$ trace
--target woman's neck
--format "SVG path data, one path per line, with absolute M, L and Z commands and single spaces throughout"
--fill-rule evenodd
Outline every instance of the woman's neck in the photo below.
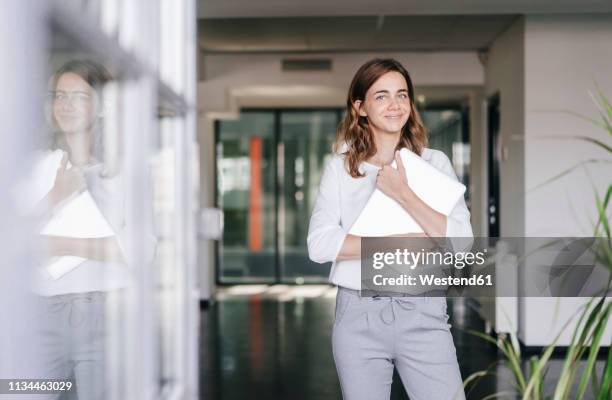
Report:
M 376 145 L 377 153 L 371 158 L 377 165 L 381 166 L 390 164 L 393 160 L 395 155 L 395 150 L 400 139 L 401 132 L 395 133 L 374 133 L 374 140 Z
M 86 132 L 77 132 L 75 133 L 66 133 L 65 136 L 69 149 L 70 161 L 72 165 L 76 167 L 88 165 L 91 161 L 91 134 Z

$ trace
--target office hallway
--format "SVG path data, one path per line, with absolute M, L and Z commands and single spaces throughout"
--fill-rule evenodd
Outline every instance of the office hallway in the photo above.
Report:
M 335 289 L 328 286 L 235 286 L 223 290 L 216 301 L 202 311 L 200 367 L 200 398 L 210 400 L 255 399 L 314 399 L 321 400 L 342 399 L 331 350 L 331 333 L 334 311 Z M 494 347 L 466 332 L 462 329 L 483 329 L 483 323 L 473 311 L 469 311 L 462 300 L 449 300 L 448 311 L 463 378 L 475 371 L 486 368 L 499 359 L 497 351 Z M 492 392 L 503 390 L 505 368 L 495 370 L 496 378 L 488 377 L 480 381 L 468 395 L 468 399 L 481 399 Z M 390 399 L 407 399 L 396 373 Z

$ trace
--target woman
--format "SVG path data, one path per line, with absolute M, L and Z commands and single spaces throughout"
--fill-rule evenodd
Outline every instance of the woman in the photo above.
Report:
M 419 155 L 437 169 L 456 179 L 451 163 L 442 152 L 426 148 L 427 136 L 414 102 L 414 88 L 409 74 L 400 63 L 392 59 L 374 59 L 363 65 L 354 76 L 349 89 L 346 114 L 338 128 L 334 157 L 325 168 L 309 226 L 308 245 L 310 258 L 317 263 L 333 262 L 330 280 L 338 286 L 336 313 L 332 336 L 333 351 L 344 399 L 389 399 L 394 365 L 411 400 L 437 400 L 464 399 L 456 353 L 446 316 L 446 299 L 442 297 L 360 297 L 358 284 L 360 273 L 361 238 L 347 233 L 376 187 L 396 201 L 419 223 L 427 237 L 472 237 L 470 214 L 462 198 L 448 217 L 435 211 L 415 195 L 408 184 L 399 156 L 399 149 L 406 148 Z M 400 168 L 395 169 L 389 165 L 395 160 Z
M 44 345 L 43 359 L 46 379 L 74 379 L 79 399 L 106 399 L 105 364 L 105 310 L 107 294 L 127 286 L 129 282 L 128 260 L 123 244 L 128 233 L 126 229 L 123 202 L 124 193 L 121 174 L 110 176 L 104 162 L 104 153 L 102 147 L 103 109 L 102 89 L 112 78 L 103 66 L 90 61 L 70 61 L 61 67 L 50 80 L 48 114 L 55 136 L 54 149 L 46 154 L 41 163 L 49 171 L 56 171 L 36 181 L 49 190 L 38 206 L 37 214 L 43 217 L 41 239 L 47 258 L 35 283 L 35 291 L 41 298 L 41 341 Z

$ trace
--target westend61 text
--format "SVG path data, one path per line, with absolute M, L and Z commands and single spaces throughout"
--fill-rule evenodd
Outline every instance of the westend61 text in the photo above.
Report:
M 433 274 L 427 275 L 418 275 L 418 280 L 416 276 L 402 275 L 395 277 L 384 277 L 381 275 L 375 275 L 373 278 L 373 283 L 377 286 L 415 286 L 419 285 L 424 286 L 493 286 L 493 280 L 490 274 L 482 275 L 474 275 L 470 277 L 451 277 L 453 276 L 438 277 Z

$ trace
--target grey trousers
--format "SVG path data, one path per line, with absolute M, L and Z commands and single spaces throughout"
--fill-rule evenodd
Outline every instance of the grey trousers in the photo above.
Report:
M 411 400 L 465 400 L 464 393 L 454 345 L 446 312 L 446 297 L 360 297 L 358 291 L 339 287 L 336 302 L 336 315 L 332 335 L 333 353 L 344 400 L 389 400 L 394 365 Z
M 43 361 L 44 379 L 74 379 L 76 383 L 76 390 L 60 394 L 39 395 L 40 399 L 58 399 L 100 400 L 105 399 L 105 294 L 101 292 L 88 292 L 90 293 L 69 294 L 40 298 L 41 307 L 39 339 L 42 345 L 41 361 Z

